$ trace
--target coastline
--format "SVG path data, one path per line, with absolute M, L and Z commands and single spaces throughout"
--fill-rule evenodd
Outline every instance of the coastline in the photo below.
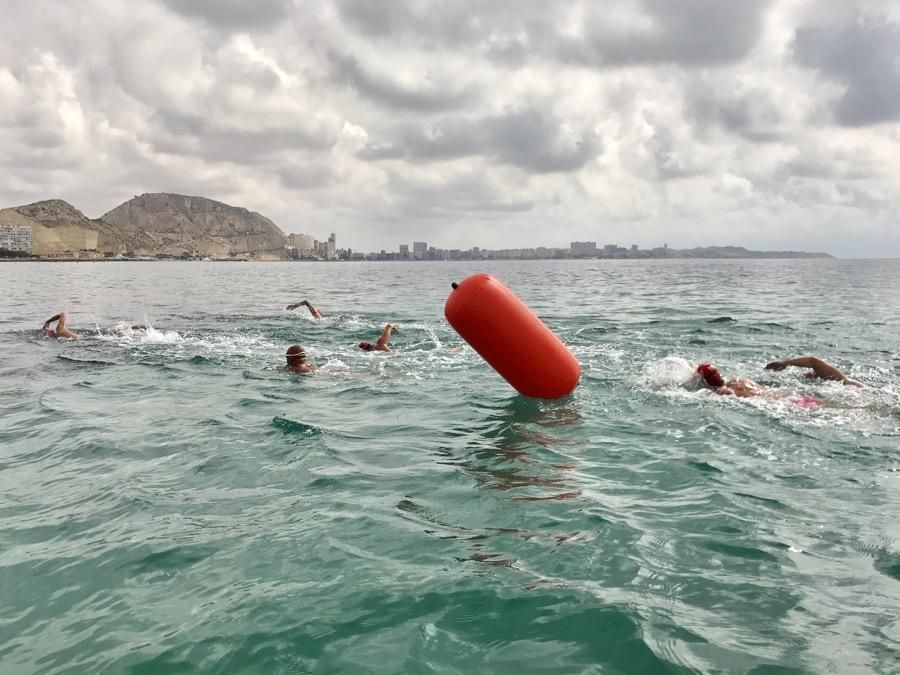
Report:
M 700 260 L 834 260 L 841 259 L 831 255 L 803 255 L 791 256 L 787 255 L 729 256 L 700 256 L 674 255 L 663 257 L 646 256 L 572 257 L 521 258 L 450 258 L 426 260 L 370 259 L 334 259 L 330 260 L 314 259 L 274 259 L 264 260 L 249 258 L 223 259 L 179 258 L 65 258 L 21 257 L 0 258 L 0 263 L 32 262 L 43 263 L 60 263 L 67 262 L 90 263 L 111 263 L 134 262 L 152 263 L 165 262 L 194 263 L 202 262 L 225 263 L 371 263 L 413 263 L 478 262 L 565 261 L 583 260 L 590 261 L 627 261 Z

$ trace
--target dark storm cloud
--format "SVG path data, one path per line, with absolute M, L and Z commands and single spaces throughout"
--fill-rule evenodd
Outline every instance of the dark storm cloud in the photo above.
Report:
M 387 74 L 379 73 L 361 63 L 355 57 L 331 53 L 330 58 L 333 77 L 338 83 L 350 84 L 361 96 L 385 107 L 413 112 L 425 113 L 456 109 L 473 101 L 476 97 L 476 92 L 468 87 L 460 87 L 449 81 L 439 82 L 428 82 L 418 87 L 411 86 L 398 82 Z
M 549 115 L 533 109 L 480 118 L 452 118 L 441 121 L 429 128 L 411 127 L 401 130 L 391 142 L 364 149 L 360 157 L 371 159 L 403 157 L 415 162 L 439 161 L 479 155 L 535 173 L 571 172 L 581 169 L 601 152 L 599 138 L 590 130 L 567 131 L 560 121 Z
M 759 39 L 769 1 L 727 2 L 720 0 L 641 0 L 637 2 L 615 1 L 600 3 L 574 1 L 551 3 L 531 2 L 372 3 L 365 0 L 338 0 L 337 5 L 347 24 L 360 33 L 378 39 L 402 40 L 415 45 L 433 45 L 457 48 L 476 48 L 497 61 L 521 63 L 527 56 L 554 59 L 590 67 L 602 67 L 660 63 L 674 63 L 687 66 L 703 66 L 733 63 L 746 56 Z M 567 22 L 578 24 L 579 30 L 573 32 Z
M 896 24 L 876 22 L 872 19 L 859 19 L 851 24 L 801 28 L 796 31 L 794 46 L 795 59 L 801 64 L 819 70 L 824 77 L 841 83 L 846 89 L 836 103 L 834 113 L 838 122 L 847 126 L 864 126 L 900 120 L 900 30 Z
M 287 18 L 293 3 L 289 0 L 160 0 L 163 4 L 175 12 L 184 16 L 201 20 L 210 25 L 222 29 L 241 32 L 253 29 L 270 27 Z

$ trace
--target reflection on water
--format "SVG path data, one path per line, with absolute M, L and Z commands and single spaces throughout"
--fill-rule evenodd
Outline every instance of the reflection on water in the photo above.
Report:
M 585 439 L 564 434 L 567 427 L 577 429 L 583 422 L 581 414 L 575 402 L 569 397 L 555 401 L 543 401 L 516 395 L 498 403 L 474 403 L 475 409 L 485 420 L 477 426 L 480 438 L 470 443 L 466 454 L 454 462 L 474 476 L 479 487 L 503 491 L 524 488 L 549 488 L 555 490 L 554 494 L 514 495 L 513 499 L 546 499 L 561 500 L 576 498 L 580 492 L 567 473 L 578 465 L 563 452 L 571 448 L 584 446 Z M 567 462 L 558 462 L 560 456 L 566 457 Z
M 440 463 L 457 467 L 473 478 L 477 488 L 511 493 L 510 499 L 517 502 L 542 501 L 564 501 L 577 499 L 582 493 L 571 473 L 579 464 L 565 452 L 585 446 L 586 441 L 576 436 L 583 419 L 577 403 L 570 397 L 554 401 L 545 401 L 514 395 L 500 401 L 474 399 L 469 405 L 476 419 L 472 424 L 472 435 L 463 452 L 446 447 L 439 449 Z M 466 533 L 465 539 L 484 539 L 488 536 L 511 535 L 527 541 L 537 538 L 549 538 L 557 546 L 573 537 L 578 533 L 549 533 L 506 528 L 500 528 L 476 534 Z M 472 544 L 472 554 L 456 560 L 470 560 L 493 565 L 512 566 L 516 559 L 485 549 L 486 543 Z M 408 502 L 409 510 L 416 510 L 415 504 Z

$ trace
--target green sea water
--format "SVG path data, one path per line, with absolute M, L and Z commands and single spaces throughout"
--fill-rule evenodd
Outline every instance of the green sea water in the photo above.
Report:
M 581 261 L 326 264 L 106 263 L 0 264 L 0 673 L 898 673 L 900 661 L 900 261 Z M 569 345 L 583 366 L 576 393 L 556 402 L 521 398 L 457 337 L 441 314 L 451 283 L 477 271 L 491 272 L 512 288 Z M 778 392 L 774 398 L 735 400 L 687 386 L 690 370 L 709 359 L 727 376 L 750 377 Z M 770 359 L 816 353 L 868 385 L 864 390 L 807 380 L 798 368 L 774 374 L 762 368 Z M 82 341 L 41 338 L 36 328 L 63 308 Z M 312 377 L 285 373 L 283 351 L 297 341 L 320 368 Z M 355 343 L 376 338 L 387 320 L 401 324 L 390 354 L 360 352 Z M 307 297 L 327 314 L 321 322 L 283 307 Z M 153 326 L 145 335 L 113 332 L 121 321 Z M 822 400 L 820 409 L 803 408 L 792 400 L 806 394 Z

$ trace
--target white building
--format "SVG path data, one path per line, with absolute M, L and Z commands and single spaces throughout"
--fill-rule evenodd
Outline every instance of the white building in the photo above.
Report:
M 0 225 L 0 249 L 5 249 L 11 251 L 31 252 L 33 243 L 33 236 L 31 226 Z

